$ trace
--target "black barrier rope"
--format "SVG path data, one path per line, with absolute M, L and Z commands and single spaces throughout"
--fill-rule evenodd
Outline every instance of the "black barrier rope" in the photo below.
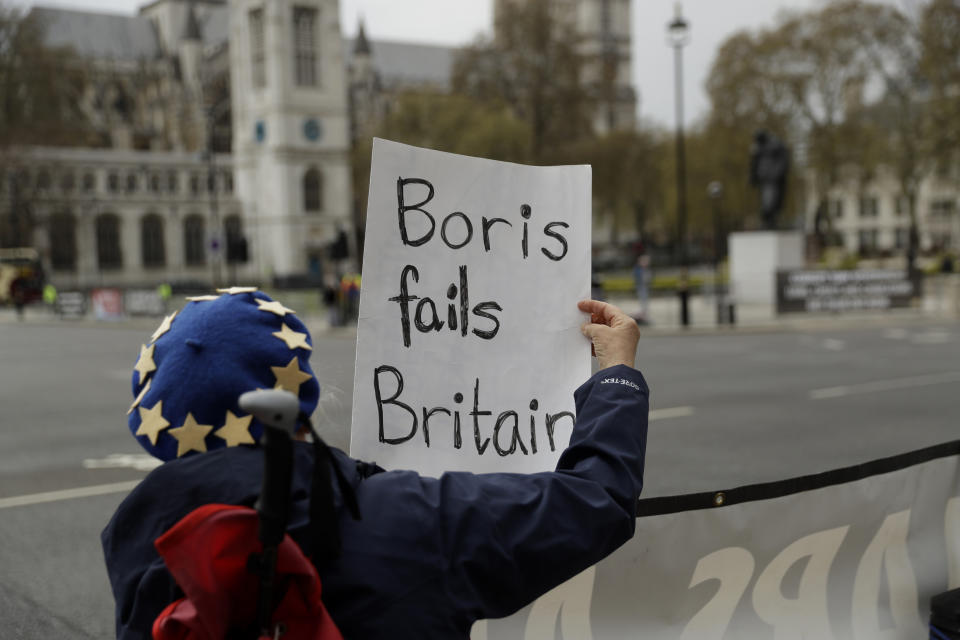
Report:
M 776 481 L 749 485 L 721 491 L 710 491 L 679 495 L 639 499 L 637 505 L 637 517 L 655 516 L 696 510 L 709 509 L 762 500 L 779 498 L 803 492 L 856 481 L 873 476 L 889 473 L 941 458 L 960 455 L 960 440 L 949 442 L 865 463 L 819 473 Z

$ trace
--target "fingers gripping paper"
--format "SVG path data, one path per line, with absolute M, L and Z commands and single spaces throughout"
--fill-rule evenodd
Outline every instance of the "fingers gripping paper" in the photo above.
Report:
M 589 166 L 531 167 L 421 149 L 378 139 L 374 142 L 368 205 L 353 402 L 351 455 L 392 468 L 413 469 L 431 476 L 448 470 L 491 471 L 538 471 L 552 469 L 569 439 L 574 422 L 573 390 L 590 376 L 590 346 L 578 329 L 584 319 L 575 304 L 590 294 L 590 170 Z

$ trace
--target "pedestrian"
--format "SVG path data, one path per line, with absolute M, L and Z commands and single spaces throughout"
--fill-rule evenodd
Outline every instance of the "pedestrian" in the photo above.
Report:
M 17 319 L 22 322 L 25 317 L 25 307 L 27 300 L 27 281 L 24 277 L 19 277 L 10 284 L 11 297 L 16 313 Z
M 650 260 L 649 255 L 644 253 L 638 256 L 633 271 L 635 287 L 640 307 L 640 311 L 637 321 L 643 324 L 649 324 L 649 294 L 650 272 Z
M 42 292 L 42 297 L 44 302 L 50 311 L 56 313 L 57 293 L 56 287 L 51 282 L 44 285 Z
M 157 288 L 157 293 L 161 301 L 163 309 L 165 315 L 168 309 L 169 301 L 172 295 L 172 286 L 168 283 L 161 283 Z
M 362 280 L 360 274 L 356 273 L 349 274 L 349 284 L 347 290 L 347 297 L 349 313 L 349 318 L 351 322 L 356 322 L 359 315 L 360 293 Z
M 329 327 L 339 327 L 343 325 L 340 306 L 338 302 L 338 291 L 335 278 L 330 277 L 325 277 L 323 287 L 323 302 L 326 307 Z
M 578 421 L 554 472 L 526 474 L 449 472 L 438 478 L 423 477 L 411 471 L 388 471 L 331 448 L 335 472 L 350 488 L 331 482 L 343 550 L 338 559 L 318 566 L 324 604 L 345 639 L 466 639 L 474 620 L 506 616 L 598 561 L 632 537 L 645 457 L 649 392 L 643 377 L 634 367 L 639 333 L 635 322 L 611 304 L 589 300 L 578 304 L 590 317 L 581 330 L 591 343 L 600 369 L 574 393 Z M 302 413 L 312 414 L 321 391 L 309 363 L 311 336 L 292 310 L 249 288 L 233 288 L 223 295 L 194 297 L 180 312 L 167 317 L 141 352 L 133 372 L 129 428 L 147 451 L 165 461 L 125 498 L 101 536 L 115 602 L 118 639 L 150 639 L 153 622 L 177 595 L 177 587 L 154 547 L 153 541 L 195 508 L 206 504 L 253 505 L 259 495 L 263 458 L 256 444 L 264 427 L 239 409 L 237 397 L 249 389 L 282 387 L 297 395 Z M 305 550 L 312 546 L 309 502 L 313 461 L 310 444 L 296 441 L 288 534 Z M 343 498 L 352 492 L 363 518 L 354 520 Z
M 942 258 L 940 267 L 941 273 L 946 274 L 953 273 L 954 269 L 954 258 L 952 254 L 948 252 L 944 254 Z
M 338 295 L 338 300 L 340 308 L 340 313 L 342 321 L 344 325 L 350 320 L 350 289 L 353 283 L 352 274 L 346 273 L 341 276 Z

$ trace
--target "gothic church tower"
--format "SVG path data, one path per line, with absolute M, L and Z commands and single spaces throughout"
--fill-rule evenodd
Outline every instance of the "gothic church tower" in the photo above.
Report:
M 341 230 L 352 236 L 347 85 L 340 28 L 338 0 L 230 0 L 230 56 L 233 123 L 233 149 L 238 196 L 244 207 L 245 232 L 250 240 L 252 266 L 263 282 L 294 283 L 332 273 L 336 267 L 327 260 L 327 249 Z

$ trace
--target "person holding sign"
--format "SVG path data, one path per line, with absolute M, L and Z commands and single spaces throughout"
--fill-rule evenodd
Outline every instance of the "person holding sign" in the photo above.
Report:
M 589 300 L 578 304 L 589 317 L 580 330 L 590 341 L 600 369 L 575 391 L 577 417 L 570 441 L 553 471 L 526 474 L 450 472 L 434 479 L 409 471 L 388 471 L 330 448 L 335 475 L 330 480 L 336 521 L 342 546 L 336 559 L 321 562 L 322 554 L 312 556 L 322 582 L 323 602 L 345 639 L 466 638 L 475 620 L 507 616 L 606 556 L 634 535 L 637 498 L 642 488 L 650 391 L 641 373 L 634 368 L 639 332 L 635 322 L 611 304 Z M 140 352 L 131 382 L 135 401 L 129 412 L 129 429 L 146 450 L 165 461 L 125 498 L 101 536 L 115 602 L 118 639 L 150 638 L 154 619 L 179 596 L 175 582 L 154 547 L 154 541 L 193 510 L 206 504 L 253 505 L 259 495 L 263 461 L 257 442 L 263 427 L 239 408 L 237 396 L 251 389 L 280 387 L 297 395 L 303 415 L 313 413 L 320 391 L 308 361 L 313 346 L 308 331 L 293 311 L 254 289 L 234 287 L 216 295 L 193 297 L 184 309 L 167 317 Z M 307 554 L 317 546 L 310 506 L 314 453 L 308 442 L 296 442 L 288 533 Z

